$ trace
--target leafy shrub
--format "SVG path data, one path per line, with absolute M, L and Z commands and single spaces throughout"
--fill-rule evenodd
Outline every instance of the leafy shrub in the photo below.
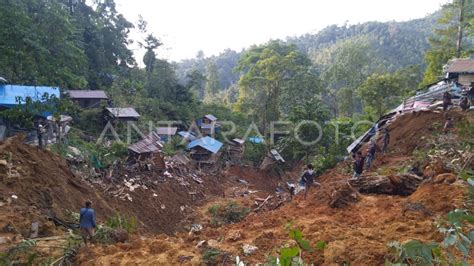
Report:
M 225 207 L 223 215 L 224 221 L 227 223 L 235 223 L 239 222 L 245 218 L 245 216 L 250 212 L 249 208 L 244 207 L 240 206 L 235 202 L 229 202 Z
M 205 264 L 216 264 L 219 256 L 221 255 L 221 251 L 217 249 L 213 248 L 208 248 L 204 251 L 203 255 L 202 260 Z
M 289 238 L 295 241 L 298 245 L 288 247 L 286 246 L 279 249 L 279 258 L 269 256 L 265 265 L 270 266 L 280 266 L 301 265 L 305 265 L 303 259 L 301 258 L 301 254 L 303 250 L 309 252 L 313 252 L 316 250 L 314 249 L 323 250 L 326 248 L 326 241 L 321 240 L 316 243 L 315 248 L 311 246 L 310 242 L 304 239 L 303 234 L 299 229 L 293 228 L 291 224 L 288 224 L 285 226 L 288 233 Z
M 213 227 L 218 227 L 224 224 L 237 223 L 244 219 L 247 214 L 249 213 L 250 209 L 239 205 L 237 202 L 230 201 L 223 207 L 218 204 L 213 205 L 208 208 L 208 212 L 211 214 L 211 218 L 210 225 Z
M 120 214 L 116 214 L 115 216 L 109 217 L 106 223 L 107 226 L 113 229 L 122 229 L 126 231 L 128 232 L 126 233 L 133 233 L 135 230 L 137 225 L 137 221 L 135 217 L 127 217 Z
M 247 141 L 246 143 L 245 141 L 244 159 L 254 164 L 254 166 L 258 165 L 263 159 L 266 155 L 267 152 L 264 144 L 255 144 Z

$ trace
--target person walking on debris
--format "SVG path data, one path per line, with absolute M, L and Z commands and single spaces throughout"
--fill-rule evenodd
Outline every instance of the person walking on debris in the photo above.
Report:
M 89 240 L 89 242 L 93 242 L 94 232 L 95 227 L 96 229 L 96 216 L 95 212 L 91 207 L 92 204 L 90 200 L 85 202 L 85 208 L 80 209 L 80 221 L 79 219 L 81 232 L 85 245 L 87 246 Z
M 373 137 L 370 141 L 368 148 L 367 147 L 366 168 L 367 170 L 371 169 L 372 164 L 374 159 L 375 159 L 376 149 L 377 151 L 377 146 L 376 142 L 374 138 Z
M 384 131 L 383 140 L 382 153 L 386 154 L 385 153 L 387 152 L 389 143 L 390 141 L 390 133 L 388 128 L 385 128 Z
M 354 171 L 353 175 L 353 179 L 355 179 L 359 178 L 363 171 L 365 159 L 360 151 L 358 151 L 353 157 L 353 167 Z
M 451 104 L 452 106 L 452 100 L 451 102 L 452 97 L 450 93 L 449 92 L 445 92 L 443 95 L 443 111 L 446 111 Z
M 462 97 L 461 101 L 460 101 L 459 105 L 463 111 L 465 111 L 469 109 L 470 107 L 468 100 L 468 98 L 466 97 Z
M 309 189 L 313 186 L 315 182 L 314 181 L 316 174 L 314 170 L 314 168 L 312 164 L 308 164 L 307 167 L 307 168 L 303 173 L 302 177 L 301 178 L 302 180 L 305 184 L 305 189 L 304 200 L 305 198 L 306 200 Z M 316 182 L 316 186 L 320 184 Z
M 41 150 L 44 146 L 44 135 L 45 131 L 46 131 L 44 126 L 42 122 L 42 120 L 41 118 L 37 120 L 36 130 L 38 142 L 38 146 Z

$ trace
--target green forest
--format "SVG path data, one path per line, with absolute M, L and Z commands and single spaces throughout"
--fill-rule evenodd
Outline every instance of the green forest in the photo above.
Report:
M 285 137 L 274 144 L 289 161 L 305 160 L 313 163 L 321 170 L 327 169 L 344 156 L 346 146 L 352 141 L 351 127 L 361 119 L 373 121 L 425 86 L 442 78 L 442 67 L 449 59 L 469 56 L 472 49 L 474 5 L 471 1 L 454 1 L 446 4 L 439 11 L 424 18 L 403 22 L 369 22 L 355 25 L 329 26 L 318 32 L 252 46 L 242 51 L 226 50 L 216 56 L 206 56 L 201 51 L 192 59 L 175 62 L 160 59 L 157 49 L 163 44 L 159 37 L 160 32 L 149 32 L 146 21 L 139 17 L 134 23 L 118 12 L 114 1 L 23 0 L 19 1 L 0 0 L 0 75 L 13 84 L 58 86 L 62 89 L 82 89 L 105 90 L 111 98 L 115 106 L 133 106 L 142 115 L 141 126 L 146 127 L 146 121 L 174 120 L 183 121 L 186 125 L 203 114 L 211 113 L 223 121 L 232 121 L 239 125 L 234 135 L 242 136 L 253 122 L 264 137 L 269 137 L 272 121 L 284 121 L 295 124 L 303 120 L 316 121 L 323 126 L 323 138 L 313 146 L 302 146 L 292 137 Z M 70 111 L 73 116 L 84 118 L 75 120 L 78 128 L 99 134 L 100 126 L 95 132 L 90 126 L 91 113 Z M 314 140 L 318 132 L 310 124 L 300 129 L 301 139 Z M 144 58 L 136 58 L 130 46 L 136 42 L 145 53 Z M 248 159 L 262 158 L 264 151 L 249 148 Z M 130 36 L 131 29 L 139 29 L 141 39 L 132 40 Z M 457 50 L 456 37 L 462 27 L 462 46 Z M 458 18 L 460 7 L 465 11 L 463 19 Z M 366 130 L 361 126 L 357 132 Z

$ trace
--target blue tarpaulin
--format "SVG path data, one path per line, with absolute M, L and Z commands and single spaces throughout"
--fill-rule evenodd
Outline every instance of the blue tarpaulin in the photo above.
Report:
M 264 142 L 264 139 L 261 137 L 256 136 L 252 136 L 248 138 L 249 142 L 256 144 L 260 144 Z
M 213 153 L 217 153 L 219 151 L 223 144 L 215 139 L 207 136 L 206 137 L 199 139 L 193 141 L 188 144 L 187 149 L 192 149 L 198 146 L 199 146 Z
M 12 107 L 24 103 L 26 98 L 30 97 L 34 101 L 42 101 L 42 97 L 47 93 L 50 97 L 53 95 L 58 98 L 60 98 L 60 93 L 59 88 L 55 87 L 37 86 L 12 85 L 12 84 L 0 84 L 0 106 L 7 107 Z M 20 103 L 17 101 L 17 97 L 19 97 L 23 100 Z

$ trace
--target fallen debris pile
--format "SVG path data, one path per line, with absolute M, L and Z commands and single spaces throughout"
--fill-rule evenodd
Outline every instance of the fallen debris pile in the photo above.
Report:
M 329 206 L 333 208 L 339 208 L 344 207 L 352 203 L 359 201 L 360 197 L 358 192 L 348 183 L 346 182 L 342 182 L 344 183 L 338 185 L 334 187 L 333 191 L 331 194 L 331 199 L 329 203 Z
M 348 182 L 354 187 L 357 188 L 359 192 L 364 193 L 369 193 L 406 196 L 412 194 L 418 187 L 423 180 L 423 177 L 418 176 L 414 174 L 406 174 L 383 176 L 382 175 L 366 176 L 356 179 L 352 179 Z

